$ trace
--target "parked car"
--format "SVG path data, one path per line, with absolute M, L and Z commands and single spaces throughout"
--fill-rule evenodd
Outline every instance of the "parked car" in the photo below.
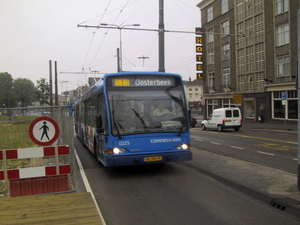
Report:
M 194 116 L 190 116 L 190 125 L 191 127 L 195 127 L 195 126 L 197 123 L 197 118 L 193 117 Z
M 224 129 L 232 128 L 236 131 L 240 131 L 239 130 L 242 125 L 242 119 L 240 109 L 236 107 L 232 107 L 234 108 L 223 108 L 215 109 L 211 115 L 205 120 L 201 121 L 201 126 L 202 130 L 211 129 L 215 129 L 221 132 Z

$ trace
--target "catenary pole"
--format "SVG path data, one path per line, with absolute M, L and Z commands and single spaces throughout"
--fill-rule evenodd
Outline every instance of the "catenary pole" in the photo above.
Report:
M 50 90 L 50 106 L 53 106 L 53 94 L 52 79 L 52 62 L 53 61 L 49 60 L 49 76 Z
M 117 64 L 118 72 L 121 72 L 121 68 L 120 63 L 121 65 L 120 59 L 120 55 L 119 48 L 117 48 Z
M 55 61 L 55 105 L 58 106 L 59 105 L 58 100 L 58 86 L 57 71 L 57 61 Z
M 297 23 L 298 29 L 298 60 L 297 62 L 298 66 L 297 83 L 296 88 L 297 86 L 298 108 L 298 161 L 297 159 L 298 164 L 298 168 L 297 185 L 298 191 L 300 191 L 300 144 L 299 146 L 300 136 L 299 132 L 300 130 L 300 122 L 299 124 L 300 113 L 299 115 L 300 111 L 300 92 L 299 87 L 300 89 L 300 81 L 299 77 L 300 73 L 300 9 L 299 9 L 297 14 L 297 18 L 298 24 Z
M 165 51 L 164 40 L 164 32 L 165 34 L 164 25 L 164 2 L 163 0 L 159 0 L 159 26 L 158 24 L 159 30 L 159 47 L 158 45 L 159 51 L 159 67 L 158 71 L 161 72 L 165 72 L 165 54 L 164 49 Z

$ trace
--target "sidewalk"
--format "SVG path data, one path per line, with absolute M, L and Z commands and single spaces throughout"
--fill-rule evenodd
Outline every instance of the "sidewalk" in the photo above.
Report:
M 279 131 L 277 130 L 285 131 L 289 132 L 289 131 L 298 133 L 298 125 L 296 124 L 284 124 L 284 122 L 282 122 L 282 124 L 264 123 L 251 123 L 243 122 L 241 130 L 242 128 L 251 129 L 259 129 L 274 130 Z M 201 123 L 200 121 L 199 124 Z
M 199 149 L 193 149 L 193 157 L 195 160 L 191 161 L 192 167 L 196 168 L 199 171 L 217 180 L 222 183 L 231 187 L 265 203 L 276 209 L 283 211 L 299 218 L 300 218 L 300 191 L 297 190 L 298 184 L 297 185 L 298 179 L 297 174 L 292 173 L 246 161 L 213 153 Z M 262 131 L 263 130 L 270 132 L 282 132 L 294 135 L 298 135 L 298 125 L 271 124 L 263 123 L 243 123 L 242 129 L 258 130 Z M 201 120 L 198 120 L 196 127 L 200 127 Z M 201 161 L 201 164 L 196 164 L 197 161 Z

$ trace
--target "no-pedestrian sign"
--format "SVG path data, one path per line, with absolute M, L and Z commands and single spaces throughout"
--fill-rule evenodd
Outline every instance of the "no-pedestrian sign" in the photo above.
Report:
M 46 116 L 42 117 L 39 117 L 32 121 L 29 128 L 29 135 L 33 142 L 41 146 L 47 146 L 53 144 L 57 139 L 59 135 L 59 127 L 56 121 L 49 117 L 44 117 Z

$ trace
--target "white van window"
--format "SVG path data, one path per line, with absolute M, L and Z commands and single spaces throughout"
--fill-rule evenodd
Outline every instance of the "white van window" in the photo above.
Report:
M 233 117 L 239 117 L 239 111 L 237 110 L 233 110 Z
M 232 111 L 230 110 L 226 110 L 225 113 L 225 117 L 232 117 Z

